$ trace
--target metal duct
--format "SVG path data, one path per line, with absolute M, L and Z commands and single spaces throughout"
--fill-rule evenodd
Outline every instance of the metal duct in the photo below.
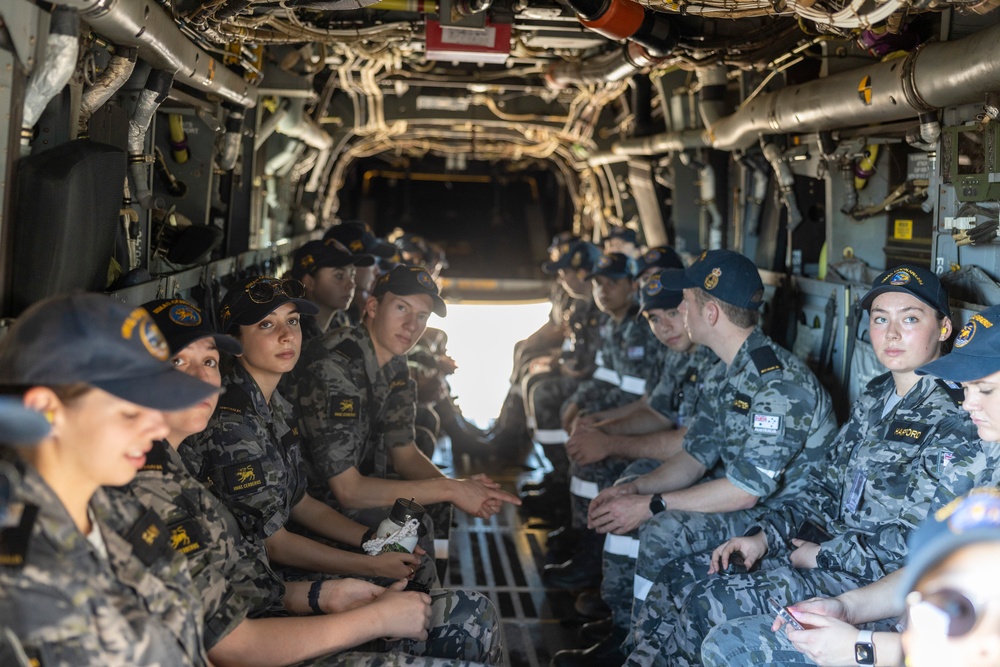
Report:
M 782 199 L 788 211 L 788 229 L 790 233 L 804 220 L 799 208 L 794 190 L 795 182 L 794 175 L 781 150 L 773 143 L 763 144 L 763 154 L 773 169 L 777 180 Z
M 143 208 L 161 210 L 165 204 L 161 199 L 154 199 L 148 183 L 147 159 L 145 153 L 145 139 L 148 128 L 159 105 L 166 99 L 173 81 L 172 74 L 159 70 L 152 70 L 149 74 L 144 89 L 139 95 L 134 112 L 129 121 L 127 142 L 129 155 L 129 168 L 133 178 L 136 199 Z
M 256 103 L 256 88 L 197 46 L 181 32 L 171 16 L 157 3 L 151 0 L 51 0 L 55 4 L 78 9 L 81 17 L 96 31 L 118 45 L 140 47 L 140 57 L 154 68 L 173 73 L 178 81 L 197 89 L 217 96 L 231 103 L 252 108 Z
M 709 128 L 721 117 L 726 110 L 725 105 L 725 99 L 727 80 L 727 69 L 723 66 L 698 69 L 696 75 L 701 87 L 698 94 L 699 104 L 699 113 L 704 127 Z
M 961 39 L 930 44 L 909 54 L 905 59 L 873 63 L 867 66 L 760 95 L 734 113 L 720 119 L 704 132 L 670 132 L 639 140 L 627 140 L 617 143 L 612 149 L 615 153 L 631 155 L 652 154 L 709 146 L 722 150 L 745 149 L 755 144 L 761 135 L 825 130 L 902 120 L 926 111 L 983 100 L 987 92 L 1000 91 L 1000 60 L 992 56 L 1000 36 L 1000 24 Z M 871 91 L 870 103 L 858 89 L 866 87 Z
M 47 105 L 65 86 L 75 70 L 79 48 L 78 30 L 79 22 L 76 12 L 69 9 L 61 8 L 53 12 L 46 43 L 44 60 L 34 69 L 25 90 L 22 120 L 22 142 L 21 153 L 22 157 L 30 154 L 30 142 L 31 132 Z
M 229 171 L 234 168 L 238 159 L 241 145 L 244 116 L 242 109 L 238 108 L 229 110 L 226 121 L 219 163 L 219 168 L 224 171 Z
M 137 49 L 133 47 L 126 47 L 123 52 L 114 54 L 96 82 L 85 90 L 82 96 L 80 114 L 78 121 L 78 134 L 82 136 L 87 134 L 90 119 L 94 112 L 105 104 L 130 77 L 134 69 L 137 58 Z
M 621 81 L 661 61 L 650 55 L 643 46 L 633 42 L 628 42 L 619 50 L 606 52 L 582 61 L 571 62 L 567 61 L 557 62 L 549 67 L 544 78 L 547 86 L 551 89 L 558 90 L 574 84 L 589 84 Z
M 311 147 L 322 151 L 330 149 L 333 143 L 333 138 L 324 130 L 305 112 L 305 99 L 298 98 L 290 100 L 288 107 L 288 113 L 282 116 L 276 126 L 277 132 L 299 140 Z

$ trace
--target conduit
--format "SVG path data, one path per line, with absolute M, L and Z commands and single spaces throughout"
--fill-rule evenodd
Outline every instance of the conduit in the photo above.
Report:
M 991 56 L 1000 37 L 999 24 L 961 39 L 930 44 L 909 54 L 905 59 L 882 62 L 760 95 L 731 115 L 719 119 L 707 130 L 668 132 L 641 139 L 623 140 L 612 147 L 613 152 L 625 155 L 649 155 L 709 146 L 722 150 L 747 149 L 763 135 L 826 130 L 902 120 L 927 111 L 983 100 L 985 93 L 1000 91 L 1000 60 Z M 870 98 L 862 93 L 870 89 Z
M 47 37 L 44 60 L 34 69 L 26 87 L 22 118 L 21 157 L 31 154 L 30 141 L 33 129 L 48 104 L 66 85 L 76 68 L 79 45 L 78 36 L 79 22 L 76 12 L 70 9 L 60 8 L 52 12 L 50 31 Z
M 111 56 L 107 65 L 93 85 L 86 88 L 82 95 L 80 113 L 78 121 L 78 135 L 84 136 L 88 133 L 89 121 L 95 111 L 103 106 L 116 93 L 132 74 L 137 60 L 137 49 L 133 47 L 125 47 Z
M 256 88 L 201 49 L 182 33 L 172 17 L 158 3 L 151 0 L 52 0 L 52 4 L 75 8 L 80 11 L 80 17 L 96 31 L 117 45 L 140 47 L 140 57 L 155 69 L 173 73 L 178 81 L 197 89 L 243 107 L 253 107 L 256 103 Z
M 152 70 L 149 74 L 143 91 L 139 95 L 134 112 L 129 121 L 127 142 L 129 167 L 133 179 L 135 198 L 142 207 L 148 210 L 161 210 L 165 204 L 161 199 L 154 199 L 148 183 L 147 157 L 145 153 L 145 139 L 148 128 L 157 109 L 167 96 L 173 81 L 173 74 L 160 70 Z

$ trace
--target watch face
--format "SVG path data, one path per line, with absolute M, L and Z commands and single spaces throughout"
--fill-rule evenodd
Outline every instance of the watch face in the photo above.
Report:
M 875 661 L 874 656 L 874 648 L 872 644 L 868 643 L 855 643 L 855 660 L 858 665 L 874 665 Z

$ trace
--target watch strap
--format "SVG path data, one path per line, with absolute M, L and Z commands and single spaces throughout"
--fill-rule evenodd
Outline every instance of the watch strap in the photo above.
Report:
M 665 511 L 666 507 L 665 501 L 662 498 L 662 494 L 658 493 L 652 495 L 649 505 L 650 510 L 653 515 L 655 515 Z
M 855 662 L 859 665 L 875 665 L 876 661 L 875 647 L 873 641 L 873 631 L 867 630 L 860 630 L 855 643 Z

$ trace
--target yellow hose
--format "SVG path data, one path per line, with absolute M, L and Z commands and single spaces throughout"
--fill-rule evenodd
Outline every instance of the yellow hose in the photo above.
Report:
M 189 155 L 183 123 L 183 119 L 181 115 L 177 114 L 169 114 L 169 129 L 172 157 L 177 164 L 183 164 L 187 162 Z
M 858 163 L 854 181 L 855 189 L 859 191 L 865 188 L 869 179 L 873 175 L 875 163 L 877 159 L 879 148 L 877 144 L 866 145 L 864 155 Z M 867 173 L 869 176 L 857 176 L 859 172 Z

